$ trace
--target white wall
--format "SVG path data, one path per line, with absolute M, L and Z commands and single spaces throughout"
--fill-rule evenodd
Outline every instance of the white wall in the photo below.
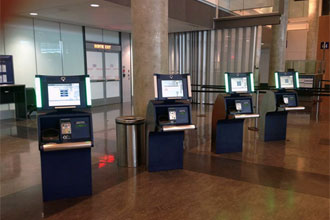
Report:
M 0 28 L 1 28 L 0 31 L 0 54 L 4 54 L 4 32 L 2 28 L 1 27 L 2 27 L 0 24 Z
M 122 98 L 123 102 L 131 102 L 131 98 L 132 90 L 131 86 L 132 80 L 131 82 L 132 77 L 132 73 L 131 68 L 132 70 L 131 63 L 131 41 L 130 34 L 128 33 L 123 33 L 121 34 L 122 46 L 122 75 L 123 73 L 122 82 Z M 125 73 L 125 78 L 124 76 Z
M 28 18 L 19 17 L 14 19 L 10 20 L 10 23 L 5 23 L 5 55 L 13 55 L 14 72 L 15 84 L 24 84 L 28 87 L 34 87 L 34 77 L 36 73 L 36 65 L 35 54 L 34 41 L 33 24 L 33 20 Z
M 15 83 L 20 84 L 24 84 L 28 87 L 34 87 L 34 78 L 36 74 L 45 75 L 79 75 L 84 74 L 84 46 L 82 28 L 81 26 L 72 25 L 23 17 L 16 17 L 5 24 L 4 35 L 5 35 L 4 48 L 5 46 L 4 54 L 13 55 L 14 71 Z
M 292 30 L 287 32 L 287 41 L 286 56 L 286 60 L 305 60 L 306 56 L 307 40 L 307 30 Z
M 85 74 L 84 55 L 84 47 L 82 27 L 78 26 L 24 17 L 14 17 L 4 25 L 4 29 L 0 31 L 0 54 L 13 55 L 14 72 L 15 84 L 24 84 L 28 87 L 34 87 L 34 79 L 36 74 L 49 75 L 78 75 Z M 0 105 L 0 119 L 10 118 L 14 118 L 14 104 L 8 105 Z

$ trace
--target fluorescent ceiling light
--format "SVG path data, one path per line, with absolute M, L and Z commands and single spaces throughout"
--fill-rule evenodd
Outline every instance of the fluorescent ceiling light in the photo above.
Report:
M 39 14 L 35 12 L 31 12 L 30 15 L 33 16 L 37 16 Z
M 90 6 L 96 8 L 101 6 L 98 4 L 93 4 L 95 3 L 91 4 L 90 5 Z

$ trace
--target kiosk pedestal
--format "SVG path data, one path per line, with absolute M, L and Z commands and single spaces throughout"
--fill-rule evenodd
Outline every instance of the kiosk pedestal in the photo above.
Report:
M 89 112 L 75 111 L 76 108 L 81 109 L 87 108 L 90 101 L 90 97 L 86 90 L 89 86 L 89 80 L 86 80 L 86 76 L 70 76 L 66 77 L 50 76 L 37 76 L 36 81 L 38 116 L 38 138 L 41 161 L 42 187 L 44 201 L 92 195 L 91 150 L 93 143 L 92 117 Z M 46 113 L 40 114 L 41 110 Z
M 184 135 L 184 131 L 173 131 L 171 132 L 153 132 L 149 133 L 149 146 L 148 155 L 149 153 L 148 169 L 150 172 L 157 171 L 165 170 L 182 169 L 183 167 L 183 149 Z
M 225 73 L 226 87 L 226 92 L 232 94 L 228 96 L 219 94 L 213 107 L 212 118 L 212 144 L 211 148 L 212 152 L 219 154 L 224 153 L 242 152 L 244 119 L 249 118 L 255 118 L 260 116 L 257 114 L 253 114 L 253 105 L 251 95 L 241 95 L 236 92 L 246 93 L 254 91 L 253 80 L 253 73 Z
M 263 98 L 263 100 L 260 109 L 260 114 L 261 116 L 259 122 L 259 136 L 261 140 L 266 141 L 272 141 L 285 140 L 286 138 L 287 118 L 289 110 L 290 111 L 304 110 L 305 108 L 301 106 L 298 106 L 298 101 L 297 94 L 293 91 L 288 91 L 284 90 L 282 91 L 267 91 Z
M 41 161 L 43 199 L 44 201 L 90 195 L 92 194 L 91 158 L 92 137 L 91 128 L 91 116 L 89 113 L 77 112 L 69 114 L 56 114 L 52 113 L 38 116 L 39 140 L 39 145 Z M 70 135 L 68 134 L 62 134 L 60 126 L 63 126 L 63 119 L 67 123 L 71 124 L 71 135 L 70 139 L 63 139 L 64 135 Z
M 243 131 L 244 119 L 240 119 L 236 120 L 221 120 L 217 122 L 216 128 L 216 132 L 215 137 L 216 135 L 215 146 L 213 152 L 218 153 L 216 154 L 227 153 L 238 152 L 242 152 Z
M 299 88 L 299 76 L 298 72 L 276 72 L 275 75 L 276 88 L 279 90 L 271 91 L 266 91 L 261 104 L 260 111 L 261 116 L 259 122 L 259 136 L 261 140 L 266 141 L 272 141 L 285 140 L 286 138 L 287 118 L 289 110 L 290 111 L 304 110 L 306 108 L 302 106 L 298 106 L 298 100 L 297 93 L 292 90 L 285 90 L 288 88 L 290 89 Z
M 191 94 L 190 89 L 190 75 L 186 74 L 174 75 L 167 75 L 155 74 L 155 100 L 151 100 L 148 105 L 146 118 L 147 126 L 146 138 L 147 146 L 147 166 L 149 172 L 157 171 L 179 169 L 183 169 L 184 130 L 195 129 L 195 125 L 192 125 L 191 120 L 191 111 L 189 98 Z
M 91 160 L 91 151 L 90 147 L 85 149 L 78 149 L 62 151 L 55 151 L 49 152 L 41 151 L 40 155 L 41 157 L 42 179 L 42 184 L 43 200 L 46 201 L 83 196 L 88 196 L 92 194 Z

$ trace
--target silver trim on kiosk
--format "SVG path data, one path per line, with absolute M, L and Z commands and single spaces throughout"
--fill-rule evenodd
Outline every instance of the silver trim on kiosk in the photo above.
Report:
M 236 119 L 251 118 L 258 118 L 261 116 L 258 114 L 235 114 L 234 117 Z
M 158 76 L 154 75 L 154 93 L 156 100 L 158 98 L 158 94 L 157 81 L 157 77 Z
M 188 90 L 188 97 L 191 98 L 192 98 L 191 82 L 191 76 L 189 75 L 187 76 Z
M 43 150 L 46 151 L 51 151 L 64 150 L 79 149 L 84 148 L 88 148 L 92 147 L 92 142 L 90 141 L 85 141 L 83 142 L 75 142 L 57 143 L 50 143 L 42 145 Z
M 196 129 L 196 126 L 194 125 L 175 125 L 177 126 L 171 125 L 167 125 L 169 126 L 163 126 L 162 130 L 165 132 L 172 131 L 177 131 L 188 130 L 192 130 Z
M 305 110 L 305 107 L 303 106 L 299 106 L 295 107 L 284 107 L 285 112 L 286 111 L 299 110 Z

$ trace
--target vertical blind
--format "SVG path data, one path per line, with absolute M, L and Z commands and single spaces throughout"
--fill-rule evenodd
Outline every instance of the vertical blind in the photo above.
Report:
M 169 70 L 171 74 L 191 73 L 192 77 L 192 84 L 199 85 L 224 85 L 224 72 L 253 72 L 255 84 L 259 85 L 259 64 L 261 48 L 261 40 L 262 26 L 252 26 L 254 27 L 235 28 L 215 30 L 202 31 L 179 33 L 173 33 L 169 34 Z M 193 102 L 200 103 L 213 103 L 216 97 L 216 93 L 193 93 Z

